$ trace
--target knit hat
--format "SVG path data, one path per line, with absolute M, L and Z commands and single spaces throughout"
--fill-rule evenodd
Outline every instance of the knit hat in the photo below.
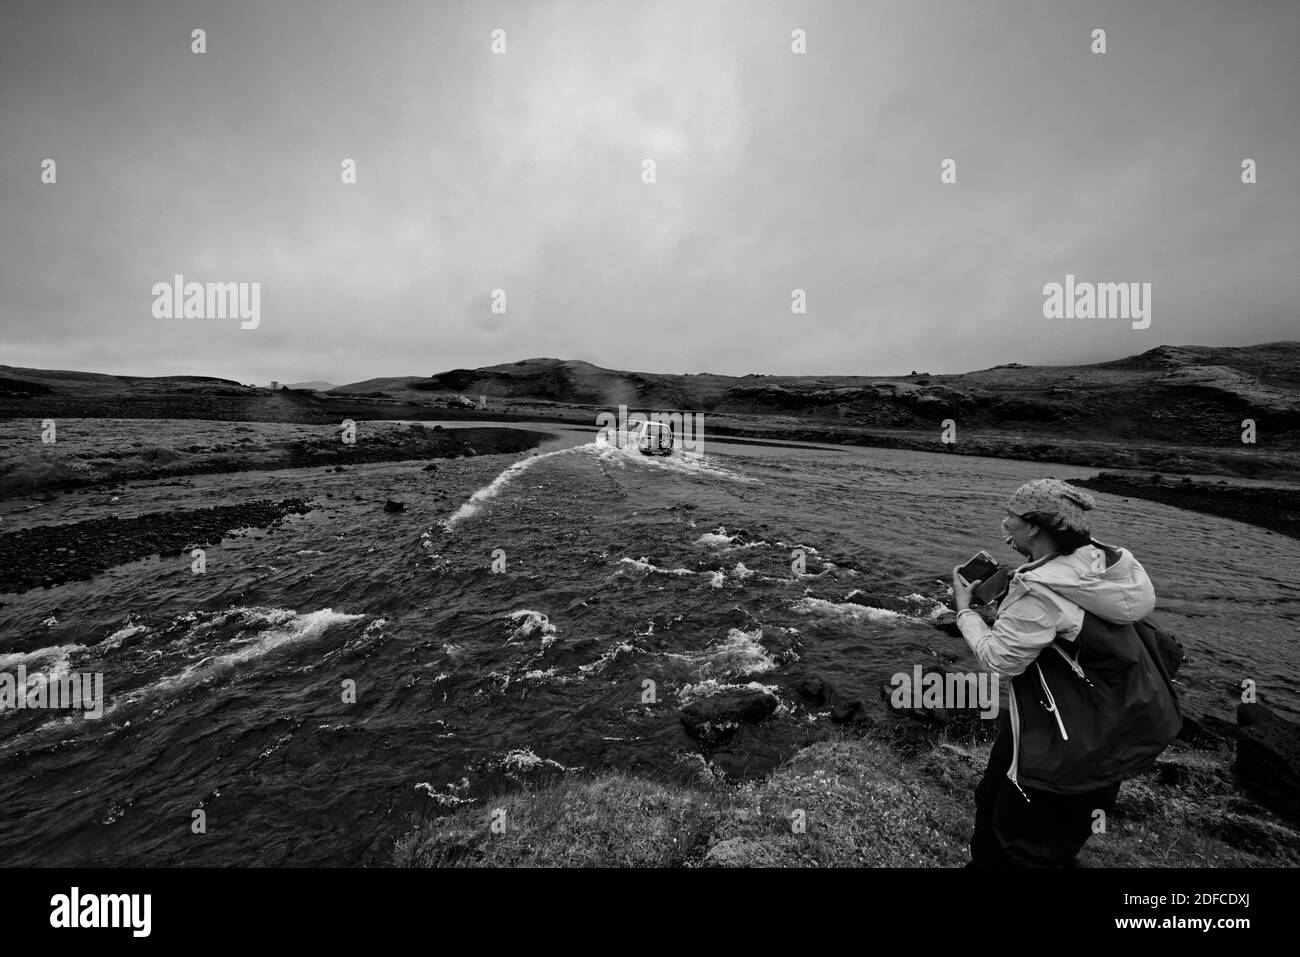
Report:
M 1056 529 L 1066 528 L 1085 534 L 1091 532 L 1086 512 L 1095 507 L 1095 500 L 1088 494 L 1055 478 L 1049 478 L 1029 482 L 1021 486 L 1011 497 L 1006 506 L 1011 512 L 1022 516 L 1029 513 L 1038 513 L 1051 519 L 1051 523 Z

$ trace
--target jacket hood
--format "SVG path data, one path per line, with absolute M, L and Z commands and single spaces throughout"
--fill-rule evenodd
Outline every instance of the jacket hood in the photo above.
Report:
M 1155 608 L 1154 590 L 1149 577 L 1142 566 L 1127 549 L 1093 541 L 1092 545 L 1079 548 L 1069 555 L 1058 556 L 1030 566 L 1024 566 L 1017 576 L 1031 591 L 1035 586 L 1046 588 L 1102 619 L 1114 623 L 1136 622 L 1150 614 Z

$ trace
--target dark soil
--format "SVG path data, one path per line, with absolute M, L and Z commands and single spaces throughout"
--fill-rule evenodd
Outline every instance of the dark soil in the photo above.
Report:
M 1092 479 L 1070 479 L 1072 485 L 1147 500 L 1243 522 L 1294 538 L 1300 538 L 1300 490 L 1260 486 L 1255 487 L 1171 479 L 1157 475 L 1145 479 L 1102 472 Z
M 313 507 L 301 499 L 288 499 L 277 502 L 265 500 L 201 509 L 160 512 L 127 519 L 111 517 L 68 524 L 35 527 L 0 535 L 0 592 L 21 592 L 40 587 L 52 587 L 71 580 L 85 580 L 111 567 L 154 555 L 177 556 L 196 546 L 218 544 L 226 534 L 238 528 L 275 526 L 287 515 L 308 513 Z

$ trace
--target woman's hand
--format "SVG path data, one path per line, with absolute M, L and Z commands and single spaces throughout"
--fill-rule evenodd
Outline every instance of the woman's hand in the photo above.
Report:
M 954 605 L 958 613 L 969 609 L 971 592 L 980 584 L 982 580 L 977 580 L 970 583 L 965 582 L 960 573 L 961 566 L 955 566 L 953 570 L 953 585 Z

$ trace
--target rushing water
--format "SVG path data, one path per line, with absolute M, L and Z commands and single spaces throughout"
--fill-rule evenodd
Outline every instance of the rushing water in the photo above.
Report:
M 534 454 L 442 461 L 432 473 L 413 463 L 207 476 L 129 485 L 113 498 L 68 494 L 40 511 L 41 524 L 301 494 L 319 507 L 272 530 L 244 530 L 207 550 L 207 574 L 191 574 L 189 559 L 148 559 L 54 589 L 0 596 L 0 670 L 103 672 L 106 705 L 99 721 L 55 711 L 15 710 L 0 715 L 0 861 L 9 865 L 162 864 L 382 865 L 412 819 L 500 789 L 520 768 L 621 768 L 665 777 L 694 774 L 697 748 L 676 717 L 681 703 L 727 682 L 756 680 L 774 689 L 785 706 L 711 758 L 731 776 L 765 771 L 827 725 L 826 714 L 802 705 L 793 685 L 813 675 L 881 710 L 880 685 L 917 664 L 974 668 L 963 642 L 934 628 L 951 568 L 982 546 L 1011 559 L 999 542 L 1000 500 L 1031 477 L 1088 475 L 1078 467 L 884 450 L 712 444 L 706 453 L 654 458 L 592 442 L 592 433 L 545 425 L 556 437 Z M 1231 716 L 1241 679 L 1255 680 L 1261 701 L 1297 716 L 1295 626 L 1300 604 L 1300 542 L 1221 519 L 1101 494 L 1093 534 L 1133 549 L 1155 580 L 1163 621 L 1182 635 L 1191 657 L 1183 672 L 1191 711 Z M 791 552 L 805 549 L 806 574 L 792 573 Z M 655 682 L 658 704 L 641 702 L 646 680 Z M 381 510 L 388 496 L 408 504 L 402 513 Z M 197 809 L 206 815 L 206 834 L 192 832 Z M 505 572 L 491 572 L 497 549 L 504 553 Z

